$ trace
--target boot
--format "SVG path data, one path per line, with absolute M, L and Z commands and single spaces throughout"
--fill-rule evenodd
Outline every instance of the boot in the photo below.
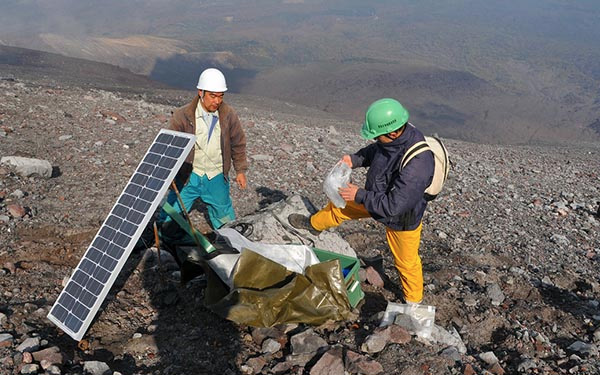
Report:
M 312 225 L 310 221 L 310 217 L 300 214 L 293 213 L 288 216 L 288 221 L 293 228 L 306 230 L 310 233 L 315 236 L 320 236 L 318 235 L 322 232 L 315 229 Z

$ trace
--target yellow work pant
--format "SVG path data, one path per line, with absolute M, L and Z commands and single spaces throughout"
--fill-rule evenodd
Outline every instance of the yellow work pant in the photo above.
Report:
M 423 295 L 423 277 L 421 260 L 418 252 L 420 241 L 422 226 L 421 222 L 416 229 L 408 231 L 393 230 L 386 226 L 386 238 L 391 251 L 394 257 L 395 266 L 399 272 L 404 295 L 406 301 L 415 302 L 421 302 Z M 338 208 L 329 201 L 328 205 L 315 214 L 311 216 L 311 224 L 315 229 L 320 231 L 335 227 L 347 220 L 371 217 L 364 205 L 353 202 L 346 202 L 346 207 L 342 209 Z

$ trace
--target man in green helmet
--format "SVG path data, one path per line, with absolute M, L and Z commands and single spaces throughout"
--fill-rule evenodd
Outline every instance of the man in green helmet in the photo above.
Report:
M 405 301 L 409 303 L 421 303 L 423 296 L 423 277 L 421 260 L 418 252 L 422 227 L 422 218 L 427 205 L 425 190 L 432 181 L 434 170 L 434 159 L 431 151 L 422 152 L 414 157 L 404 168 L 400 168 L 400 161 L 409 148 L 416 143 L 424 140 L 424 135 L 408 122 L 409 113 L 396 99 L 386 98 L 375 101 L 369 106 L 361 132 L 363 138 L 376 141 L 351 155 L 344 155 L 341 160 L 352 168 L 369 167 L 365 187 L 361 188 L 351 183 L 339 189 L 339 193 L 347 203 L 345 208 L 338 208 L 330 202 L 322 209 L 310 217 L 297 214 L 289 215 L 288 220 L 294 228 L 307 230 L 314 235 L 318 235 L 321 231 L 337 226 L 346 220 L 370 217 L 386 225 L 386 238 L 399 273 Z

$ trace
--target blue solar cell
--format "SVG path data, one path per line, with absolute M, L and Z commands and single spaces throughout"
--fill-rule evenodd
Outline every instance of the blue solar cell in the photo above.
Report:
M 131 237 L 136 232 L 137 228 L 138 227 L 129 222 L 125 221 L 121 224 L 120 231 Z
M 120 227 L 123 221 L 123 220 L 113 215 L 110 215 L 106 220 L 106 225 L 116 230 L 118 230 Z
M 171 140 L 171 144 L 178 147 L 183 148 L 188 144 L 189 140 L 185 138 L 181 137 L 174 137 L 172 141 Z
M 99 251 L 103 252 L 107 248 L 110 243 L 109 241 L 101 237 L 96 237 L 92 244 L 92 247 L 96 248 Z
M 117 245 L 113 244 L 111 244 L 111 245 L 107 250 L 107 254 L 116 259 L 120 259 L 123 254 L 125 250 Z
M 164 156 L 160 159 L 160 160 L 158 164 L 161 167 L 171 170 L 176 163 L 177 161 L 177 159 Z
M 100 283 L 105 284 L 109 277 L 110 277 L 110 273 L 106 270 L 101 267 L 97 267 L 94 273 L 93 277 L 100 282 Z
M 93 278 L 90 278 L 86 286 L 86 289 L 96 296 L 98 296 L 103 288 L 103 284 L 102 284 Z M 99 268 L 101 267 L 96 267 Z
M 50 314 L 56 317 L 59 321 L 63 322 L 66 318 L 68 315 L 68 310 L 67 310 L 60 304 L 56 304 L 52 309 Z M 61 296 L 67 295 L 63 293 Z M 60 299 L 56 302 L 60 301 Z
M 73 314 L 82 321 L 86 318 L 89 312 L 89 309 L 79 302 L 76 302 L 76 303 L 72 310 Z
M 141 174 L 137 173 L 132 177 L 131 181 L 136 184 L 142 186 L 144 186 L 148 178 L 148 176 Z
M 99 236 L 109 241 L 110 241 L 115 237 L 116 233 L 116 231 L 109 227 L 105 226 L 100 230 L 99 235 Z
M 76 299 L 67 293 L 62 293 L 58 300 L 59 304 L 65 308 L 66 310 L 70 310 L 74 306 Z
M 88 275 L 92 275 L 94 270 L 96 267 L 96 265 L 89 260 L 85 258 L 81 261 L 79 268 Z
M 69 294 L 74 298 L 78 298 L 80 295 L 82 290 L 82 286 L 79 285 L 73 281 L 70 281 L 65 288 L 65 291 Z
M 140 193 L 139 197 L 144 200 L 148 202 L 153 202 L 156 198 L 158 194 L 157 192 L 146 188 L 144 188 Z
M 159 167 L 156 167 L 154 171 L 152 172 L 152 176 L 158 178 L 156 179 L 165 180 L 169 177 L 170 171 L 167 169 Z
M 91 308 L 96 300 L 96 297 L 92 294 L 85 290 L 83 290 L 82 294 L 79 299 L 86 307 Z
M 118 217 L 122 218 L 126 218 L 128 213 L 129 213 L 130 209 L 120 204 L 117 204 L 112 211 L 113 214 Z
M 81 327 L 83 322 L 73 315 L 74 314 L 69 313 L 64 322 L 65 326 L 72 330 L 74 332 L 78 332 Z
M 164 154 L 167 148 L 167 145 L 163 144 L 156 143 L 150 148 L 150 152 L 162 155 Z
M 146 163 L 141 163 L 138 169 L 138 172 L 143 174 L 146 175 L 151 175 L 152 171 L 154 170 L 154 166 L 150 164 Z
M 103 253 L 97 249 L 92 247 L 87 252 L 85 256 L 86 258 L 90 259 L 93 263 L 97 263 L 101 258 Z
M 168 145 L 169 144 L 173 141 L 174 138 L 182 138 L 180 137 L 174 137 L 173 135 L 167 134 L 161 134 L 157 137 L 156 142 L 166 144 Z
M 151 204 L 141 199 L 137 199 L 132 208 L 140 212 L 144 213 L 148 212 L 149 208 L 150 208 Z
M 85 286 L 89 278 L 89 277 L 86 273 L 79 269 L 74 273 L 73 277 L 72 275 L 72 280 L 76 282 L 78 284 L 82 286 Z
M 150 177 L 146 185 L 149 188 L 153 190 L 158 191 L 161 189 L 164 184 L 164 181 L 157 179 L 153 177 Z
M 117 261 L 111 258 L 110 256 L 106 255 L 105 255 L 100 262 L 100 265 L 108 271 L 113 271 L 116 265 L 117 265 Z
M 129 194 L 135 197 L 137 197 L 141 190 L 142 190 L 142 186 L 135 184 L 132 183 L 128 185 L 125 190 L 125 193 Z
M 174 158 L 179 158 L 183 152 L 183 150 L 182 148 L 174 147 L 170 147 L 165 151 L 165 155 Z
M 119 232 L 119 234 L 118 232 L 113 240 L 113 242 L 121 247 L 125 248 L 128 244 L 131 239 L 131 237 L 127 236 L 124 234 Z
M 144 218 L 144 215 L 134 210 L 131 210 L 127 216 L 127 220 L 135 224 L 140 224 Z
M 144 163 L 148 163 L 149 164 L 154 165 L 158 164 L 161 158 L 161 155 L 153 153 L 148 153 L 144 159 L 143 160 Z

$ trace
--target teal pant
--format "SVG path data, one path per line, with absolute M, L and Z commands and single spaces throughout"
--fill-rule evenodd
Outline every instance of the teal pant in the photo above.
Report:
M 206 175 L 200 176 L 195 173 L 192 173 L 188 182 L 180 191 L 180 196 L 187 211 L 189 212 L 195 200 L 199 198 L 206 204 L 210 223 L 213 229 L 218 229 L 226 223 L 235 220 L 235 215 L 231 198 L 229 193 L 230 187 L 228 179 L 225 179 L 223 172 L 209 180 Z M 180 205 L 175 192 L 171 189 L 166 200 L 177 212 L 183 212 Z M 158 221 L 163 222 L 172 221 L 171 217 L 167 215 L 165 211 L 161 209 L 160 215 Z

